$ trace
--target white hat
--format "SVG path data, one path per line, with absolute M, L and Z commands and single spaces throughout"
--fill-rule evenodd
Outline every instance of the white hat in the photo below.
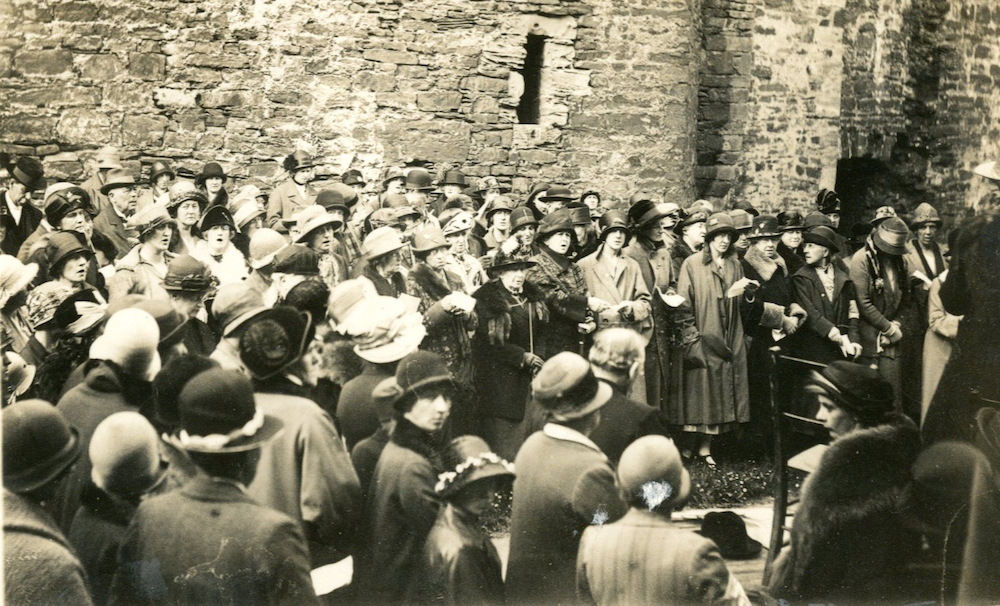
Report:
M 146 418 L 134 411 L 125 411 L 112 414 L 98 425 L 90 441 L 89 454 L 92 464 L 91 478 L 98 487 L 113 495 L 129 498 L 140 497 L 165 479 L 166 466 L 161 461 L 159 449 L 159 438 L 157 432 Z
M 250 266 L 254 269 L 259 269 L 272 263 L 277 252 L 284 248 L 288 244 L 283 236 L 276 231 L 269 228 L 260 228 L 250 238 L 249 246 Z
M 23 289 L 34 280 L 39 270 L 38 265 L 34 263 L 24 264 L 12 255 L 0 255 L 0 308 L 6 305 L 8 300 Z
M 147 312 L 136 308 L 126 308 L 112 315 L 106 325 L 104 333 L 91 344 L 89 358 L 96 360 L 105 360 L 113 362 L 122 368 L 125 373 L 151 382 L 160 369 L 161 361 L 157 351 L 159 340 L 159 328 L 153 316 Z
M 366 314 L 351 314 L 346 321 L 338 325 L 338 329 L 352 338 L 355 353 L 364 360 L 379 364 L 397 361 L 416 350 L 426 333 L 422 314 L 409 309 L 405 301 L 392 297 L 378 296 L 366 303 Z

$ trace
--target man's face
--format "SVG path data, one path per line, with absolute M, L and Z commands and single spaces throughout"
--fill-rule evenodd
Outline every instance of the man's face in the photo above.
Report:
M 135 210 L 137 199 L 137 193 L 134 187 L 127 186 L 113 189 L 109 191 L 108 196 L 109 200 L 117 212 L 126 216 L 132 214 Z
M 7 189 L 8 194 L 11 200 L 16 204 L 21 204 L 26 201 L 28 197 L 27 194 L 29 193 L 26 187 L 21 183 L 11 178 L 10 184 Z
M 921 245 L 925 247 L 930 247 L 934 242 L 934 240 L 939 228 L 935 223 L 925 223 L 917 229 L 917 236 Z
M 450 396 L 442 391 L 419 396 L 409 412 L 404 413 L 404 417 L 420 429 L 429 432 L 434 432 L 442 429 L 449 416 L 452 402 Z

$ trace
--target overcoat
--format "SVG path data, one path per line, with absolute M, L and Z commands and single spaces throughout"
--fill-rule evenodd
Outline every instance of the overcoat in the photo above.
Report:
M 623 451 L 638 438 L 648 435 L 663 435 L 669 437 L 670 433 L 660 410 L 641 402 L 629 398 L 627 393 L 616 383 L 600 379 L 612 387 L 612 397 L 601 409 L 600 423 L 594 431 L 588 436 L 605 454 L 613 466 L 617 465 Z
M 116 567 L 117 553 L 136 508 L 130 503 L 113 498 L 91 482 L 84 488 L 80 506 L 74 518 L 68 536 L 87 574 L 93 599 L 98 604 L 106 604 Z
M 619 256 L 620 263 L 615 267 L 605 259 L 600 258 L 605 244 L 601 244 L 595 251 L 577 262 L 583 272 L 589 294 L 610 303 L 613 308 L 597 314 L 598 329 L 617 327 L 629 328 L 641 334 L 646 342 L 652 337 L 653 320 L 651 314 L 651 295 L 642 276 L 638 262 L 626 255 Z M 634 316 L 631 320 L 624 319 L 613 307 L 624 302 L 631 302 Z
M 442 509 L 426 540 L 423 553 L 420 595 L 422 603 L 452 606 L 501 606 L 505 603 L 501 561 L 494 545 L 482 528 L 481 522 L 478 518 L 448 505 Z
M 587 320 L 587 288 L 582 269 L 566 257 L 556 253 L 543 244 L 539 244 L 539 253 L 530 258 L 537 264 L 528 270 L 525 280 L 537 288 L 542 294 L 550 315 L 545 351 L 542 357 L 548 358 L 562 351 L 585 352 L 585 336 L 580 333 L 578 325 Z
M 88 590 L 85 572 L 67 540 L 54 521 L 41 506 L 26 498 L 3 488 L 4 591 L 5 603 L 10 605 L 21 604 L 43 604 L 88 605 L 92 603 Z
M 43 217 L 42 211 L 35 207 L 29 202 L 22 203 L 20 222 L 16 223 L 10 212 L 6 199 L 6 190 L 1 190 L 0 195 L 0 221 L 5 229 L 5 235 L 0 245 L 0 249 L 5 254 L 16 256 L 22 244 L 41 224 Z
M 375 433 L 357 443 L 351 451 L 351 460 L 359 480 L 361 491 L 365 502 L 367 502 L 367 497 L 376 466 L 383 450 L 388 443 L 390 436 L 389 432 L 383 427 L 379 427 Z
M 270 605 L 301 604 L 319 604 L 311 583 L 308 548 L 298 523 L 281 513 L 253 501 L 236 482 L 202 475 L 196 478 L 179 490 L 148 499 L 140 505 L 128 529 L 119 553 L 117 570 L 112 584 L 110 605 L 160 604 Z
M 925 417 L 945 367 L 952 353 L 953 345 L 962 317 L 953 315 L 944 310 L 940 294 L 943 281 L 940 276 L 933 280 L 928 294 L 929 326 L 924 338 L 922 395 L 921 402 L 922 419 Z
M 721 268 L 714 262 L 708 249 L 687 258 L 681 268 L 677 290 L 687 303 L 681 307 L 681 315 L 691 315 L 700 338 L 689 346 L 689 357 L 694 363 L 686 367 L 684 381 L 685 396 L 682 407 L 666 411 L 670 424 L 704 427 L 749 422 L 749 401 L 746 350 L 740 303 L 747 297 L 729 298 L 726 291 L 743 276 L 742 266 L 731 248 L 730 253 L 724 256 Z
M 392 435 L 379 460 L 369 492 L 364 527 L 366 552 L 356 568 L 357 602 L 376 605 L 413 603 L 417 598 L 424 542 L 436 520 L 441 504 L 434 490 L 442 468 L 434 436 L 420 429 L 404 418 L 400 418 Z
M 794 351 L 799 357 L 823 363 L 827 363 L 843 358 L 839 346 L 829 340 L 828 336 L 832 328 L 836 327 L 843 335 L 847 335 L 853 343 L 857 343 L 859 338 L 858 331 L 859 323 L 854 285 L 849 276 L 838 264 L 830 263 L 834 276 L 834 294 L 832 302 L 827 296 L 826 291 L 815 267 L 805 265 L 791 277 L 795 300 L 808 314 L 806 321 L 800 328 Z
M 257 502 L 282 512 L 301 524 L 308 542 L 313 568 L 337 561 L 348 555 L 355 528 L 360 519 L 362 502 L 359 483 L 348 453 L 330 417 L 314 402 L 306 398 L 283 394 L 256 391 L 255 401 L 263 412 L 283 421 L 283 431 L 262 448 L 256 475 L 247 492 Z
M 115 259 L 120 258 L 127 254 L 134 246 L 134 242 L 129 241 L 124 219 L 119 216 L 113 207 L 109 204 L 94 220 L 94 230 L 100 233 L 110 240 L 116 250 Z
M 316 197 L 306 188 L 307 193 L 305 198 L 300 192 L 299 187 L 290 177 L 278 185 L 271 191 L 266 211 L 266 225 L 280 233 L 287 233 L 287 228 L 283 225 L 282 220 L 291 220 L 294 214 L 303 208 L 314 203 Z
M 626 513 L 626 506 L 621 500 L 615 476 L 607 458 L 593 442 L 578 432 L 563 426 L 550 423 L 527 439 L 514 461 L 517 474 L 514 482 L 510 548 L 506 580 L 508 603 L 520 605 L 550 604 L 576 604 L 575 567 L 581 534 L 589 525 L 614 521 Z
M 901 569 L 920 549 L 919 535 L 904 528 L 896 514 L 896 503 L 910 479 L 910 469 L 920 451 L 920 439 L 916 426 L 907 418 L 895 414 L 892 422 L 849 434 L 833 442 L 803 487 L 802 500 L 793 520 L 790 545 L 776 560 L 769 588 L 773 597 L 801 601 L 879 603 L 898 597 L 900 588 L 896 582 Z
M 484 284 L 473 296 L 477 299 L 476 308 L 479 323 L 472 341 L 473 361 L 480 414 L 517 421 L 523 420 L 532 378 L 532 369 L 524 365 L 524 353 L 529 352 L 538 354 L 544 350 L 543 340 L 549 311 L 542 300 L 542 293 L 530 283 L 523 284 L 522 298 L 516 298 L 496 279 Z
M 374 434 L 380 425 L 372 394 L 376 386 L 384 380 L 393 376 L 395 372 L 395 364 L 376 364 L 365 361 L 362 372 L 344 385 L 337 404 L 337 419 L 344 436 L 348 449 L 352 449 L 361 440 Z

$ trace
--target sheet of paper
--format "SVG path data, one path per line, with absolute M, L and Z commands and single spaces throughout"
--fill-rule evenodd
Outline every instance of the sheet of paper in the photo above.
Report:
M 808 473 L 814 472 L 817 468 L 823 455 L 827 450 L 828 446 L 824 444 L 818 444 L 792 457 L 788 461 L 788 466 Z
M 353 558 L 349 556 L 335 563 L 326 565 L 311 571 L 311 577 L 315 592 L 319 596 L 328 594 L 339 588 L 349 585 L 352 581 L 353 575 Z
M 685 302 L 684 297 L 680 295 L 675 293 L 671 294 L 666 294 L 661 291 L 657 288 L 657 292 L 665 304 L 672 308 L 678 307 Z

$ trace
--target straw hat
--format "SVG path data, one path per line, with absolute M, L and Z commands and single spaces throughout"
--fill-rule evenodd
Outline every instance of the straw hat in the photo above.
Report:
M 12 296 L 25 289 L 34 279 L 37 275 L 39 268 L 36 263 L 23 264 L 15 257 L 11 255 L 0 255 L 0 310 L 4 307 Z
M 296 243 L 303 243 L 308 240 L 311 233 L 325 226 L 330 225 L 337 229 L 343 226 L 343 220 L 331 214 L 322 206 L 315 204 L 303 209 L 297 213 L 296 231 L 299 235 L 296 239 Z

